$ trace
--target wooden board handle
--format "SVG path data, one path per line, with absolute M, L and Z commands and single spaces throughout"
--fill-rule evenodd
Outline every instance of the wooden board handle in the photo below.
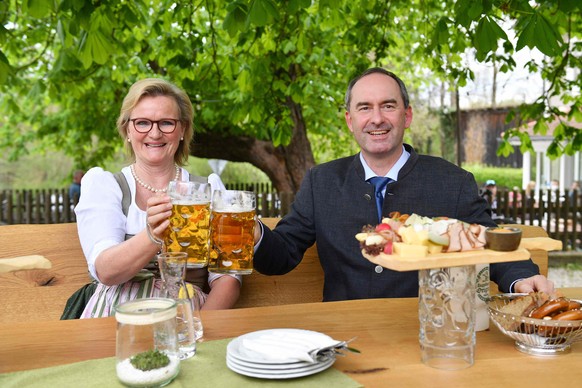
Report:
M 530 250 L 540 250 L 549 251 L 562 250 L 562 241 L 554 239 L 547 237 L 534 237 L 530 238 L 522 238 L 520 245 L 520 248 L 524 248 Z

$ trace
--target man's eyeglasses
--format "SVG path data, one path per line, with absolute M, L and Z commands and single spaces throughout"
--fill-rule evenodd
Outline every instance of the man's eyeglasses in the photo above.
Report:
M 157 124 L 160 131 L 167 134 L 172 133 L 175 129 L 179 120 L 166 118 L 167 119 L 155 120 L 151 120 L 142 118 L 129 119 L 133 124 L 135 130 L 140 133 L 147 133 L 153 128 L 153 124 Z

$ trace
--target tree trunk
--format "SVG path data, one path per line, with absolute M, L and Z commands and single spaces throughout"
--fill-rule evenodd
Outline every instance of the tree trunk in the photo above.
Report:
M 492 85 L 491 102 L 491 106 L 492 108 L 496 108 L 496 104 L 497 84 L 496 86 L 497 81 L 497 77 L 498 73 L 497 64 L 495 59 L 493 59 L 493 80 Z
M 265 172 L 276 189 L 281 192 L 297 192 L 307 170 L 315 165 L 313 154 L 308 139 L 300 106 L 289 99 L 287 104 L 290 109 L 294 125 L 293 134 L 290 144 L 286 146 L 274 147 L 272 142 L 260 140 L 246 136 L 236 136 L 214 132 L 196 132 L 191 149 L 191 154 L 197 157 L 211 159 L 221 159 L 236 162 L 247 162 Z
M 195 134 L 191 154 L 198 157 L 222 159 L 237 162 L 247 162 L 265 172 L 276 189 L 281 192 L 297 192 L 307 170 L 316 165 L 308 137 L 301 105 L 293 101 L 292 97 L 287 97 L 285 103 L 290 113 L 293 124 L 293 132 L 290 143 L 286 146 L 275 147 L 271 141 L 258 140 L 247 136 L 236 136 L 222 135 L 225 131 L 218 135 L 216 130 Z M 289 68 L 287 75 L 294 82 L 301 71 L 300 65 L 292 64 Z

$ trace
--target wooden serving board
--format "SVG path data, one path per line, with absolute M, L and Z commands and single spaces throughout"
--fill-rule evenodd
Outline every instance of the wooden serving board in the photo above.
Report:
M 562 249 L 562 245 L 561 241 L 545 237 L 537 237 L 535 238 L 522 238 L 519 249 L 513 251 L 505 252 L 486 249 L 460 252 L 431 254 L 425 257 L 414 258 L 410 257 L 402 257 L 398 255 L 393 255 L 381 254 L 377 256 L 373 256 L 362 253 L 370 262 L 395 271 L 406 271 L 460 266 L 491 263 L 508 262 L 526 260 L 530 258 L 529 250 L 536 249 L 549 251 Z
M 546 237 L 532 237 L 530 238 L 522 238 L 520 245 L 520 248 L 524 248 L 530 250 L 540 250 L 549 251 L 562 250 L 562 241 Z

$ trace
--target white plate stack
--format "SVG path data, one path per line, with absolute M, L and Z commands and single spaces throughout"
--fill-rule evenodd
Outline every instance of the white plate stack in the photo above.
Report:
M 334 345 L 340 342 L 324 334 L 312 331 L 296 329 L 273 329 L 253 332 L 237 337 L 230 342 L 227 347 L 226 361 L 228 368 L 237 373 L 252 377 L 268 379 L 285 379 L 301 377 L 317 373 L 329 368 L 335 361 L 335 356 L 325 357 L 314 360 L 309 352 L 314 349 Z

